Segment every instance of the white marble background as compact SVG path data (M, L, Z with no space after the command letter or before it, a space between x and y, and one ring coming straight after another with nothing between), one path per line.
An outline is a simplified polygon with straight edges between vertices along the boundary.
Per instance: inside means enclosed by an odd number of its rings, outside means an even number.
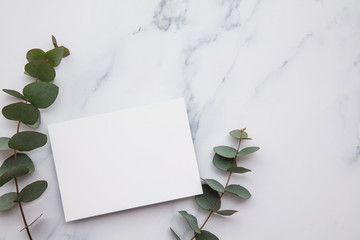
M360 2L356 0L304 0L300 1L268 0L167 0L47 1L43 0L23 1L1 0L0 5L0 88L22 89L29 80L23 73L26 51L32 48L48 49L52 47L50 38L52 34L71 51L70 57L65 59L57 69L56 83L60 88L60 94L55 104L42 113L42 132L48 132L46 124L185 96L200 172L203 177L225 180L225 176L212 166L213 146L233 143L228 133L231 129L247 127L249 135L254 138L253 144L261 147L261 151L243 161L243 165L253 170L250 174L234 177L233 181L246 186L254 196L244 203L228 195L223 204L224 208L237 208L239 213L229 218L213 216L206 227L222 240L242 239L251 240L275 239L282 240L326 239L331 240L359 240L360 233ZM24 206L29 222L43 212L43 217L31 228L34 239L67 240L124 239L129 240L152 239L172 239L168 226L172 226L184 239L190 239L191 232L177 211L185 209L197 216L202 223L206 213L198 209L192 198L107 215L65 224L50 145L30 153L38 170L21 183L27 183L34 179L47 179L49 188L40 199ZM22 223L17 207L0 215L0 240L26 239L26 232L19 233ZM10 136L15 133L16 123L0 118L0 136ZM13 98L0 93L1 106L11 103ZM12 190L12 185L8 183L1 191ZM1 160L12 153L3 152Z

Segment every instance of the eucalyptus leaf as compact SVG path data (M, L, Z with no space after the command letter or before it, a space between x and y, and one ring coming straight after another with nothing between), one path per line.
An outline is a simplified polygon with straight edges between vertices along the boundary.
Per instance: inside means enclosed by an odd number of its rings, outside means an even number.
M55 37L52 35L52 42L54 46L54 47L58 47L57 41Z
M59 91L59 88L55 85L51 83L43 82L33 82L35 83L31 83L24 87L23 92L24 96L36 107L41 108L46 108L50 106L56 99Z
M237 162L233 160L235 159L231 159L223 157L215 153L213 160L213 162L214 166L221 170L226 171L230 168L237 165L236 163Z
M56 73L54 69L47 61L43 60L34 60L25 65L25 72L29 75L35 78L41 80L39 81L49 82L53 81L56 75Z
M23 153L17 153L16 166L22 166L26 167L29 171L28 173L30 173L34 172L35 168L33 163L30 157ZM14 155L12 155L4 161L0 168L0 176L6 171L12 167L15 166L15 159Z
M12 104L6 106L2 109L2 113L5 117L6 118L10 120L14 120L18 121L19 120L24 123L27 124L34 124L37 120L39 115L37 110L33 105L24 103L23 102L20 102Z
M245 132L243 131L242 133L241 131L237 129L238 130L232 130L230 133L230 135L237 139L244 138L248 138L248 134Z
M4 92L14 97L18 98L22 100L25 100L26 102L26 99L22 94L17 91L9 89L3 89Z
M32 49L27 52L26 57L29 62L36 60L47 60L46 56L44 51L40 49Z
M16 134L10 139L9 143L9 147L13 149L16 149L22 151L30 151L43 146L47 143L47 139L46 135L37 132L29 131L23 131L25 132L20 132Z
M172 228L170 228L171 231L176 240L182 240L180 238Z
M229 216L234 215L232 214L239 212L235 210L219 210L221 211L216 211L217 214L225 216Z
M179 212L187 221L192 230L194 230L196 233L200 233L200 229L198 225L196 217L190 214L185 211L179 211Z
M229 172L230 172L242 174L248 172L252 171L251 170L243 167L231 167L226 170Z
M46 181L42 180L40 180L32 183L23 188L20 192L18 196L15 201L18 202L30 202L40 197L46 189L48 185Z
M220 198L219 193L206 184L202 184L203 194L195 196L196 203L197 203L199 207L203 208L204 210L211 211L214 207L216 204L215 210L215 211L219 210L221 206L221 202L219 199ZM216 206L217 201L219 200L219 202Z
M11 149L8 145L8 143L10 139L11 138L5 137L0 137L0 151L4 150L8 150Z
M39 109L37 109L38 113L38 117L37 121L33 124L25 124L29 127L35 129L39 127L41 123L41 118Z
M239 185L231 184L233 185L228 185L226 189L226 192L229 192L234 194L242 198L243 199L249 199L251 196L250 192L245 188Z
M223 193L224 191L224 186L216 180L212 179L203 179L212 189L218 192L219 192Z
M68 48L64 47L64 52L63 56L64 58L70 55L70 52Z
M54 67L58 66L60 63L63 57L64 51L64 47L55 47L55 48L51 50L46 52L45 54L47 58L50 65Z
M198 240L219 240L215 235L207 231L203 230L202 230L200 234L197 234L195 239Z
M5 194L0 197L0 211L5 211L12 208L12 207L16 205L16 202L13 201L17 198L17 193L15 192L11 192L6 194Z
M250 154L255 152L259 150L261 148L254 146L252 147L247 147L243 149L240 151L239 152L237 155L238 156L242 156Z
M231 147L225 146L216 146L218 147L214 147L213 149L215 152L216 153L226 158L235 158L236 154L237 154L237 150Z
M29 169L23 166L13 166L3 173L0 177L0 187L1 187L6 183L13 179L14 178L18 177L23 176L29 172Z

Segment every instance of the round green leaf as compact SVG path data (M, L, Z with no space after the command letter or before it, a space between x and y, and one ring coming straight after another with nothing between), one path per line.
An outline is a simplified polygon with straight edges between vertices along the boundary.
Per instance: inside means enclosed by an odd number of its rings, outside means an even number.
M216 180L212 179L203 179L212 189L218 192L219 192L223 193L224 191L224 186Z
M38 113L38 117L37 121L33 124L26 124L28 127L33 128L35 129L39 127L41 123L41 118L39 109L37 109Z
M233 210L219 210L221 211L216 211L217 214L225 216L230 216L239 211Z
M215 235L207 231L203 230L202 230L200 234L197 234L195 239L198 240L219 240Z
M39 81L49 82L53 81L56 75L56 73L54 69L47 61L43 60L34 60L25 65L25 72L29 75L35 78L41 80Z
M170 228L171 231L176 240L180 240L180 238L172 228Z
M43 50L39 49L32 49L27 52L26 57L29 62L36 60L47 60L46 55L45 57L45 52Z
M229 192L234 194L242 198L243 199L249 199L251 196L250 192L245 188L239 185L231 184L233 185L228 185L226 189L226 192Z
M226 171L230 168L237 165L236 163L237 162L233 160L235 159L231 159L223 157L217 154L215 154L213 160L213 162L214 166L221 170Z
M12 96L26 101L26 98L20 93L14 90L7 89L3 89L4 92Z
M241 131L237 129L238 130L232 130L230 133L230 135L237 139L244 138L248 138L248 134L245 132L243 131L242 133Z
M16 198L16 202L30 202L40 197L46 189L48 185L46 181L42 180L40 180L32 183L23 188L20 192L18 197Z
M1 187L6 183L13 179L14 178L22 176L28 173L29 171L29 169L23 166L13 166L3 173L0 177L0 187Z
M179 211L179 212L187 221L192 230L194 230L196 233L200 233L200 229L198 225L196 217L190 214L185 211Z
M41 108L46 108L50 106L55 100L57 97L59 90L59 88L55 85L51 83L43 82L33 82L35 83L31 83L24 87L23 92L24 96L36 107Z
M0 151L4 150L8 150L12 148L9 148L8 143L10 139L11 138L4 137L0 137Z
M17 193L15 192L12 192L5 194L0 197L0 211L5 211L11 208L16 205L16 202L13 201L17 198Z
M27 124L34 124L37 120L39 115L37 110L33 105L24 103L22 102L18 102L20 103L16 103L5 106L2 110L2 113L5 117L6 118L10 120L19 120L24 123Z
M220 196L219 196L218 192L209 187L207 184L202 184L203 194L199 195L196 196L195 199L198 206L204 209L209 211L213 209L216 203L217 203ZM219 201L219 202L214 210L216 211L220 209L221 203L221 201Z
M70 55L70 52L68 48L64 47L64 51L63 58L64 58Z
M243 149L240 151L239 152L237 155L238 156L242 156L250 154L255 152L259 150L261 148L254 146L252 147L247 147Z
M231 167L226 170L229 172L237 173L241 174L251 171L251 170L246 168L240 167Z
M46 52L45 54L48 61L51 66L55 67L59 65L63 57L64 53L64 47L60 46L62 47L55 47L55 48L51 50Z
M237 150L231 147L225 146L216 146L218 147L214 147L214 149L215 153L219 154L219 155L224 157L227 158L235 158L236 154L237 154Z
M32 173L35 169L34 165L31 159L25 154L21 153L17 153L17 157L16 164L18 166L22 166L26 167L29 171L28 173ZM14 156L15 155L12 155L4 161L0 168L0 176L6 171L15 165Z
M47 143L47 139L46 135L37 132L29 131L23 131L25 132L20 132L16 134L10 139L9 143L9 147L13 149L16 149L22 151L30 151L43 146Z

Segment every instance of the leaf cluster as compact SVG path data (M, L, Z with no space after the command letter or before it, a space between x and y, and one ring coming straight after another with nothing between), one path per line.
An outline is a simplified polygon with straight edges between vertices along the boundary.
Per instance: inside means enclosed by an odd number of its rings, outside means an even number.
M62 59L70 54L69 50L63 46L58 46L56 39L52 35L52 40L54 48L46 52L40 49L32 49L27 52L26 57L28 62L24 67L26 75L30 76L33 81L25 86L21 92L10 89L4 89L2 91L18 100L2 108L2 114L7 119L18 123L17 131L12 137L0 137L0 151L13 150L14 154L5 160L0 167L0 187L12 180L30 174L35 171L34 163L28 155L18 151L27 152L39 148L45 145L47 141L47 136L34 130L40 126L40 109L45 109L52 105L58 96L59 90L58 86L52 83L56 75L55 67L59 65ZM5 211L13 207L18 203L25 203L30 202L40 197L44 192L48 185L43 179L29 184L20 191L18 190L17 181L15 181L17 192L10 192L0 196L0 211ZM20 131L20 123L27 125L30 129L27 131Z
M213 159L213 165L224 173L228 174L228 180L225 186L216 180L214 179L202 179L203 183L202 186L203 194L195 196L195 200L198 206L202 209L209 212L208 217L203 224L199 227L197 218L185 211L178 211L186 220L190 228L194 231L194 236L190 239L203 240L218 240L219 238L212 233L203 229L205 225L213 213L223 216L230 216L236 213L238 211L229 209L221 210L221 200L225 193L233 194L244 200L248 200L251 196L250 192L244 187L238 184L229 184L230 179L232 174L243 174L251 171L251 170L243 167L237 166L237 160L243 156L251 154L259 150L259 147L247 147L240 150L240 143L244 140L252 140L248 136L244 129L238 129L230 132L230 135L238 141L238 149L228 146L218 146L213 148L215 153ZM171 227L171 231L175 238L175 239L180 240L180 238Z

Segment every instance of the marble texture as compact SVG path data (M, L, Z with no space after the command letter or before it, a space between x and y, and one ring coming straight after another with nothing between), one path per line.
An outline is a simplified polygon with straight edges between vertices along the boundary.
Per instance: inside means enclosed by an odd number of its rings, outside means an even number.
M234 143L228 133L232 129L246 127L253 140L252 144L260 146L262 150L242 162L254 172L241 176L234 176L233 180L247 187L252 193L251 200L239 202L236 198L229 196L223 201L224 208L236 208L240 212L230 218L213 216L205 227L223 240L238 239L257 240L264 239L293 240L316 239L339 240L356 240L360 238L360 93L360 2L356 0L305 0L301 1L259 0L162 0L54 1L36 0L23 2L2 0L0 4L0 78L1 88L21 89L29 80L23 73L26 51L32 48L52 48L50 36L54 34L71 52L70 57L65 59L57 69L56 83L60 88L59 97L52 107L42 112L41 131L47 132L47 124L185 96L200 173L203 178L217 178L224 183L226 177L212 166L213 146ZM184 209L194 214L202 223L207 214L198 209L192 198L175 201L73 222L65 224L50 144L31 153L37 169L34 174L21 181L20 185L35 179L47 179L49 187L42 197L24 207L29 222L43 212L43 217L31 228L34 239L65 240L125 239L129 240L152 239L172 239L169 226L173 227L183 239L190 239L191 232L182 218L177 212ZM22 223L17 207L0 215L0 240L26 240L26 233L20 232ZM0 136L10 136L15 133L16 123L0 118ZM0 94L1 107L14 101L11 97ZM14 188L10 183L0 189L1 193ZM1 160L12 153L1 152Z

